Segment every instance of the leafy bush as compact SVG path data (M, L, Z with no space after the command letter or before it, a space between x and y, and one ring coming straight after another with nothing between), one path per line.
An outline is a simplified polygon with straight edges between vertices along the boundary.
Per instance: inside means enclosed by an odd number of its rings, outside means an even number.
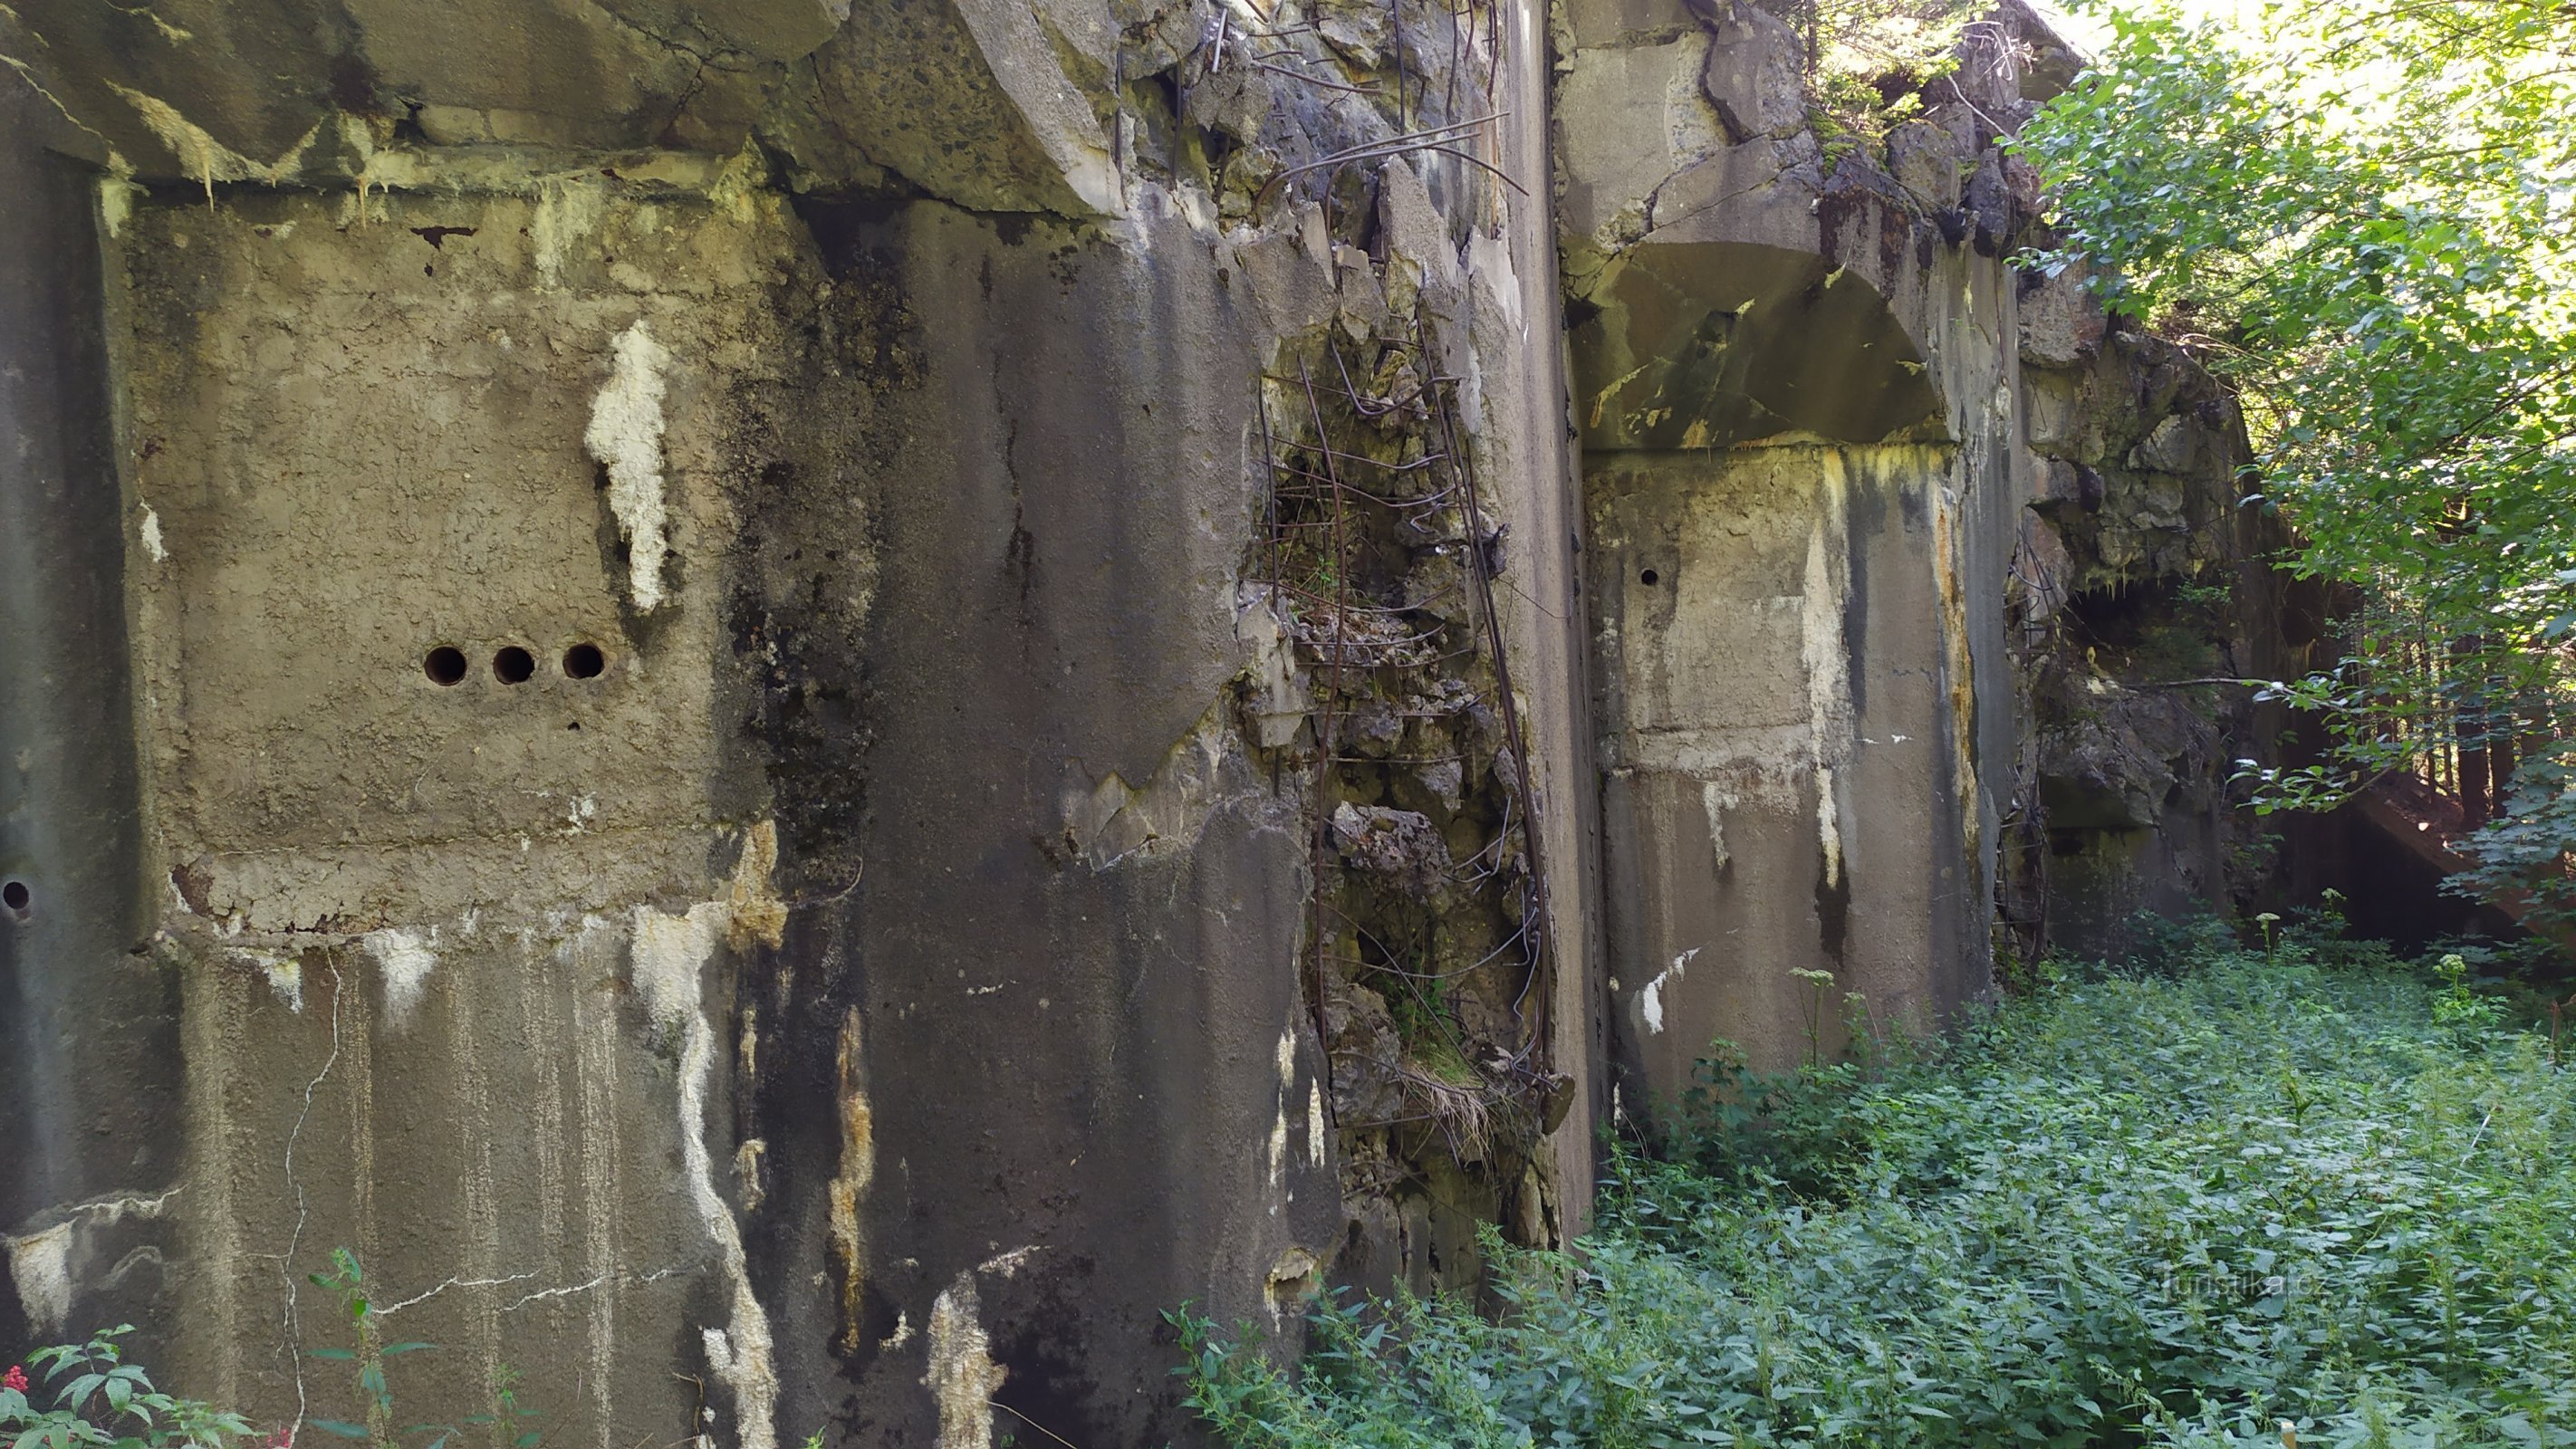
M31 1381L24 1365L11 1365L0 1377L0 1441L10 1449L69 1449L84 1444L116 1449L244 1449L259 1434L241 1414L156 1391L144 1367L124 1361L123 1340L136 1330L127 1324L98 1333L87 1342L36 1349L26 1359L44 1373L41 1386ZM352 1365L361 1422L304 1415L264 1435L266 1449L291 1449L300 1426L381 1449L441 1449L469 1438L512 1449L541 1449L542 1437L530 1424L538 1415L519 1401L520 1374L506 1363L495 1366L490 1387L491 1412L468 1415L452 1422L393 1425L394 1399L385 1364L391 1358L437 1347L426 1342L383 1342L381 1316L356 1255L344 1248L332 1250L330 1271L307 1275L310 1282L337 1295L355 1337L354 1347L306 1349L308 1358ZM53 1407L38 1407L50 1393Z
M1229 1443L1275 1449L1303 1446L2082 1445L2576 1445L2575 1094L2538 1036L2501 1029L2451 980L2371 961L2385 952L2312 944L2295 935L2264 950L2212 950L2191 971L2079 980L1997 1010L1939 1057L1765 1082L1760 1112L1700 1122L1689 1163L1616 1153L1597 1232L1561 1254L1490 1247L1507 1313L1495 1323L1451 1302L1344 1303L1319 1312L1303 1365L1287 1371L1181 1313L1193 1402ZM1736 1168L1712 1173L1711 1145L1731 1142Z
M2475 864L2444 879L2443 889L2468 897L2518 903L2520 920L2534 929L2563 929L2576 925L2576 874L2570 871L2569 851L2576 838L2576 744L2560 742L2519 764L2500 813L2482 828L2451 844L2470 857Z
M2450 751L2505 751L2567 717L2576 576L2576 387L2576 205L2567 119L2576 107L2576 8L2556 0L2272 0L2236 8L2166 0L2104 0L2105 37L2089 70L2020 129L2014 147L2045 179L2054 245L2022 259L2053 276L2075 266L2111 308L2155 321L2230 387L2256 453L2244 504L2282 513L2295 527L2287 571L2349 586L2335 629L2346 648L2304 678L2268 681L2256 697L2291 706L2326 746L2320 758L2289 766L2240 761L2257 812L2328 809L2392 771L2425 770ZM2457 880L2491 901L2539 891L2551 909L2576 905L2559 858L2576 840L2576 815L2552 766L2536 770L2506 824L2471 847L2487 864Z
M41 1384L31 1383L23 1365L12 1365L0 1379L0 1430L14 1449L69 1449L75 1445L102 1445L122 1449L219 1449L253 1434L251 1426L239 1416L198 1401L174 1397L156 1390L142 1366L124 1362L120 1340L134 1332L132 1324L99 1332L85 1343L61 1345L33 1351L27 1360L44 1372ZM52 1407L37 1407L49 1395Z

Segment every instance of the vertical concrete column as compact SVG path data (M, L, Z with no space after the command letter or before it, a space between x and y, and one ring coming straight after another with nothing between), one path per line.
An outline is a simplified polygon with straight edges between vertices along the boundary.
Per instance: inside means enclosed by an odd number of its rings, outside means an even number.
M10 1170L0 1176L0 1224L10 1261L0 1280L0 1335L13 1342L46 1341L126 1320L149 1323L163 1283L158 1219L177 1169L177 1033L171 997L144 946L153 928L143 875L122 566L128 524L115 463L92 168L46 146L75 133L15 74L0 77L0 374L0 1119L9 1140Z
M1808 114L1798 36L1753 4L1570 6L1572 48L1557 86L1559 213L1589 524L1613 1023L1627 1111L1647 1118L1690 1084L1692 1065L1724 1037L1764 1068L1841 1051L1849 1021L1925 1029L1985 982L1994 811L1978 762L2008 745L2014 712L2001 644L2002 550L2020 496L2014 464L2010 296L1999 260L1965 243L2008 230L1958 179L1984 152L1964 112L1829 163Z

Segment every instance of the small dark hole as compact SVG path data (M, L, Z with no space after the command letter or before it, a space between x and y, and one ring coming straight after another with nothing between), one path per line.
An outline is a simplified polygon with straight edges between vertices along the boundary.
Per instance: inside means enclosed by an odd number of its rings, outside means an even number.
M515 684L527 681L534 674L534 658L526 649L515 646L506 646L496 652L493 658L493 673L504 684Z
M431 650L426 657L424 667L426 674L435 682L443 686L456 685L464 679L468 667L466 658L460 649L448 646L441 646Z
M596 678L604 671L605 663L603 652L598 646L588 643L578 643L566 650L562 660L563 671L568 677L582 679Z
M10 880L0 887L0 903L12 912L25 912L29 906L32 894L24 881Z
M1641 571L1639 578L1642 585L1653 586L1659 582L1660 576L1657 570L1650 568Z

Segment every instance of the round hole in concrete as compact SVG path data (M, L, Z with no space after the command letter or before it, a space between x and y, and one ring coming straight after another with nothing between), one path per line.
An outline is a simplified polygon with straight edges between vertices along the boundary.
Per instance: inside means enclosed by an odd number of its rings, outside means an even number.
M593 643L575 643L565 651L562 660L562 671L569 677L579 679L595 678L604 671L605 661L603 651Z
M1639 582L1646 586L1653 586L1659 583L1660 577L1658 570L1650 568L1641 571L1639 575Z
M25 881L11 879L0 885L0 906L4 906L12 914L22 918L28 913L32 899L31 892Z
M424 670L430 679L441 686L454 686L465 678L468 666L466 658L462 651L452 646L439 646L429 651L424 662Z
M533 676L535 666L533 657L528 650L517 646L505 646L494 654L492 666L495 675L503 684L523 683Z

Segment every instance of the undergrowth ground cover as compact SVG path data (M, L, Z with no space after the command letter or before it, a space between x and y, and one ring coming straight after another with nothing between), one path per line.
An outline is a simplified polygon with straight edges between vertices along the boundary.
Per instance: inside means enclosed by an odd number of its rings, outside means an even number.
M2248 950L2207 939L2161 971L2058 972L1929 1053L1756 1079L1714 1056L1685 1125L1659 1155L1618 1148L1595 1231L1564 1253L1493 1248L1498 1317L1447 1301L1325 1302L1313 1317L1303 1364L1279 1369L1251 1341L1179 1312L1193 1405L1235 1446L2160 1445L2576 1445L2576 1098L2546 1032L2519 1028L2506 1001L2367 945L2288 939Z

